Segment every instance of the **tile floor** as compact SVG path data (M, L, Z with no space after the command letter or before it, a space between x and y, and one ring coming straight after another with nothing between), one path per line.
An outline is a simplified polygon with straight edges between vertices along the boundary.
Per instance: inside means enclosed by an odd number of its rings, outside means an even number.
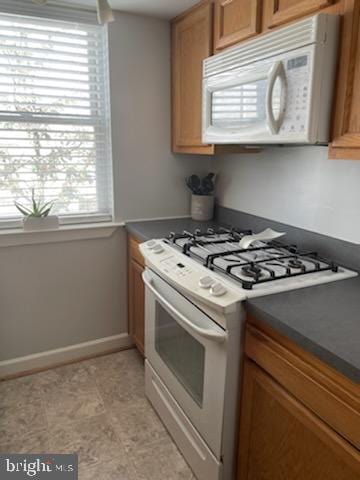
M193 475L144 395L143 361L137 351L133 349L13 380L0 382L0 453L79 453L79 480L194 480Z

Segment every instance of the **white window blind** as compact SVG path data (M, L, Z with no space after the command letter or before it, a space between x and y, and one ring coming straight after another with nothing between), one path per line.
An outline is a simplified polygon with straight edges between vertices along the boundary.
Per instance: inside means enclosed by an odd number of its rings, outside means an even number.
M54 213L67 218L81 219L81 217L108 218L111 213L112 197L110 132L107 51L107 41L106 28L99 26L4 14L0 12L0 221L15 219L20 215L13 205L15 200L28 204L33 187L37 197L45 201L55 200Z

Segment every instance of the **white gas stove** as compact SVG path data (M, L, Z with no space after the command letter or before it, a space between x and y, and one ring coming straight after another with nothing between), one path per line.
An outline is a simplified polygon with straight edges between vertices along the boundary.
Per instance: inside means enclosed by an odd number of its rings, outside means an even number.
M341 267L329 260L322 258L315 252L302 252L292 245L288 245L275 241L267 243L263 241L255 240L248 249L244 249L239 246L240 240L251 232L221 229L216 232L210 229L206 232L184 232L180 234L172 234L166 239L147 241L141 248L148 265L186 295L216 309L228 308L235 302L251 298L340 280L356 276L357 273Z
M246 317L243 302L247 298L271 294L349 278L357 274L321 257L314 252L301 252L294 246L275 241L263 241L259 235L252 238L249 231L221 229L172 234L167 239L151 240L139 245L147 267L143 275L146 291L145 322L146 393L180 449L199 480L231 480L234 476L237 412L242 355L242 339Z

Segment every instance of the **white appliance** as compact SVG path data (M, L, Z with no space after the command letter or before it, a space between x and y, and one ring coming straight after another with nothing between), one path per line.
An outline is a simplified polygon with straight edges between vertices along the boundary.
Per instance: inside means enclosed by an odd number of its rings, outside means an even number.
M328 143L333 89L337 56L337 47L339 19L336 15L319 14L243 43L206 59L203 65L203 92L202 139L204 143L225 144L320 144Z
M198 480L230 480L234 479L236 438L238 427L238 412L243 336L245 320L245 311L243 301L247 298L349 278L357 275L313 254L303 255L289 247L266 243L254 235L254 242L249 243L248 232L222 231L216 232L174 235L171 240L152 240L140 245L140 249L145 259L146 267L143 277L146 288L145 301L145 386L146 394L189 464ZM267 230L262 238L275 238L274 232ZM239 245L242 238L249 248L244 249Z

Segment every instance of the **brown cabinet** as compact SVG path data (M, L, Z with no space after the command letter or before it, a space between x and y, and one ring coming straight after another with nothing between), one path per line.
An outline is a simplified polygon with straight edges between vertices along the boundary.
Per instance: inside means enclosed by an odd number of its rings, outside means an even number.
M260 32L261 8L262 1L256 0L215 0L215 7L214 42L215 49L220 50L224 48L237 43L253 36Z
M358 451L307 408L269 375L250 360L246 360L244 372L239 459L238 480L247 480L358 480L360 473L360 455Z
M360 47L360 2L357 0L345 0L344 7L343 31L337 80L337 87L335 99L335 106L333 118L333 138L330 150L330 158L351 159L360 159Z
M205 1L181 16L174 19L172 23L172 151L179 153L188 153L213 154L213 146L203 144L201 139L202 135L202 61L212 54L213 6L212 1Z
M142 257L138 247L138 243L134 238L129 236L128 239L128 314L129 332L132 337L135 344L139 351L144 355L144 316L145 290L142 278L142 273L144 269L143 257Z
M333 127L329 152L329 158L348 159L360 159L360 89L356 87L360 82L360 2L355 0L205 0L172 21L172 151L178 153L195 153L200 154L257 152L257 150L245 149L240 146L224 146L204 145L201 140L202 108L202 61L213 53L213 46L218 51L273 28L283 26L319 12L342 15L339 62L337 73L337 81L334 94L334 106L332 120ZM215 3L215 15L212 14Z
M266 8L264 11L265 21L266 27L271 28L300 18L309 14L318 13L319 10L329 7L334 3L334 0L266 0Z
M246 329L245 348L245 361L243 374L238 463L238 480L354 480L360 478L360 387L338 373L325 364L255 318L249 318Z

